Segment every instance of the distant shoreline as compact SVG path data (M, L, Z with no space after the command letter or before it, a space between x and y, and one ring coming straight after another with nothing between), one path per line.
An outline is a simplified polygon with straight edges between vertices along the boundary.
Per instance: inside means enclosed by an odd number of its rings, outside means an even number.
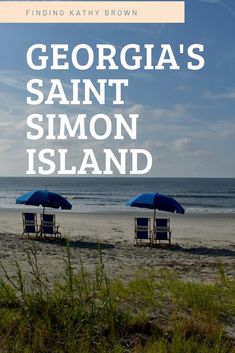
M183 206L187 214L222 213L235 213L235 179L201 178L118 178L77 178L63 177L59 178L53 177L33 177L29 178L25 177L0 178L0 208L16 208L15 202L17 197L28 191L37 190L47 190L56 192L64 196L73 206L72 211L80 213L108 213L112 212L117 213L131 213L140 211L146 215L146 209L134 209L126 206L127 201L138 194L152 192L164 194L174 198Z
M77 215L81 214L88 215L106 215L125 216L123 217L146 215L152 218L153 210L128 208L128 211L112 210L104 210L106 211L100 210L94 211L82 210L76 209L78 210L64 210L58 209L46 208L46 213L54 213L66 215ZM179 217L180 219L185 218L208 218L206 217L212 218L217 217L222 218L226 217L230 218L234 218L234 225L235 223L235 211L233 212L224 210L224 212L187 212L183 215L179 215L174 213L161 212L157 213L157 217L162 218L160 217L171 218L175 218ZM31 212L42 213L42 207L25 206L5 207L0 206L0 213L14 213Z

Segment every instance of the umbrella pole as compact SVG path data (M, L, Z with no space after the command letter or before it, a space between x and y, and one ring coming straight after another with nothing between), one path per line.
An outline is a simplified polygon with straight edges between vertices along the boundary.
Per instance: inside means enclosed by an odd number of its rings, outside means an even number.
M155 225L156 213L156 209L154 209L153 224L153 228L151 234L152 232L152 241L151 239L153 245L154 242L155 234Z
M156 214L156 209L154 209L154 213L153 222L153 230L155 228L155 224Z

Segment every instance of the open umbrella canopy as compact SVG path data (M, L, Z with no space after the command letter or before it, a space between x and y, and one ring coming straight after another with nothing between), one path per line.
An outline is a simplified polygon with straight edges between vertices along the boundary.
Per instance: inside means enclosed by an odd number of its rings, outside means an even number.
M174 212L184 214L185 212L184 208L174 199L165 195L157 193L144 193L146 194L141 194L136 196L128 201L127 204L128 206L135 207L152 209L156 210L157 209L161 211L171 212L174 213Z
M24 194L16 199L16 204L21 204L35 206L42 206L43 208L47 207L54 208L59 209L57 208L66 209L70 209L73 207L72 206L64 197L59 194L45 190L37 190L29 192L28 192Z

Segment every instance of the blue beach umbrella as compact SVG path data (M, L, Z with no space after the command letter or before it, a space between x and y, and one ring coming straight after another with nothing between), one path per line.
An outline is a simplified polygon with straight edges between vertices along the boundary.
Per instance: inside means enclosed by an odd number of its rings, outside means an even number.
M57 193L52 192L45 190L37 190L29 192L28 192L24 194L16 199L16 204L21 204L35 206L42 206L43 208L43 214L46 206L47 207L59 209L59 208L64 209L71 210L72 206L64 197Z
M153 223L155 223L156 213L156 209L163 211L175 213L179 213L184 214L185 212L184 208L174 199L166 195L161 194L157 193L146 193L144 194L140 194L129 200L127 203L128 206L135 207L153 209L154 211L154 216Z

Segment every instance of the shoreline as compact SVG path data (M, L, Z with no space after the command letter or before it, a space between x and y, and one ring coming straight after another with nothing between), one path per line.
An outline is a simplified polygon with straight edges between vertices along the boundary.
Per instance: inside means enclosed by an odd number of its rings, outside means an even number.
M73 210L63 210L59 209L47 208L44 210L48 213L67 214L85 214L89 215L93 214L106 215L106 214L111 215L117 215L124 216L129 214L130 215L136 214L138 216L142 214L152 216L153 214L153 210L141 208L128 207L127 210L100 210L96 211L92 210L91 211L79 209L75 211ZM173 213L160 211L156 213L159 217L165 217L169 218L174 217L198 217L196 216L202 217L207 216L211 217L215 216L221 217L225 216L226 217L234 217L235 221L235 210L233 211L229 210L229 211L224 210L222 213L221 211L215 212L204 211L196 212L187 212L187 208L184 215ZM18 205L13 207L0 207L0 214L6 212L18 213L27 212L34 212L39 214L42 213L42 207L26 206L22 206Z

